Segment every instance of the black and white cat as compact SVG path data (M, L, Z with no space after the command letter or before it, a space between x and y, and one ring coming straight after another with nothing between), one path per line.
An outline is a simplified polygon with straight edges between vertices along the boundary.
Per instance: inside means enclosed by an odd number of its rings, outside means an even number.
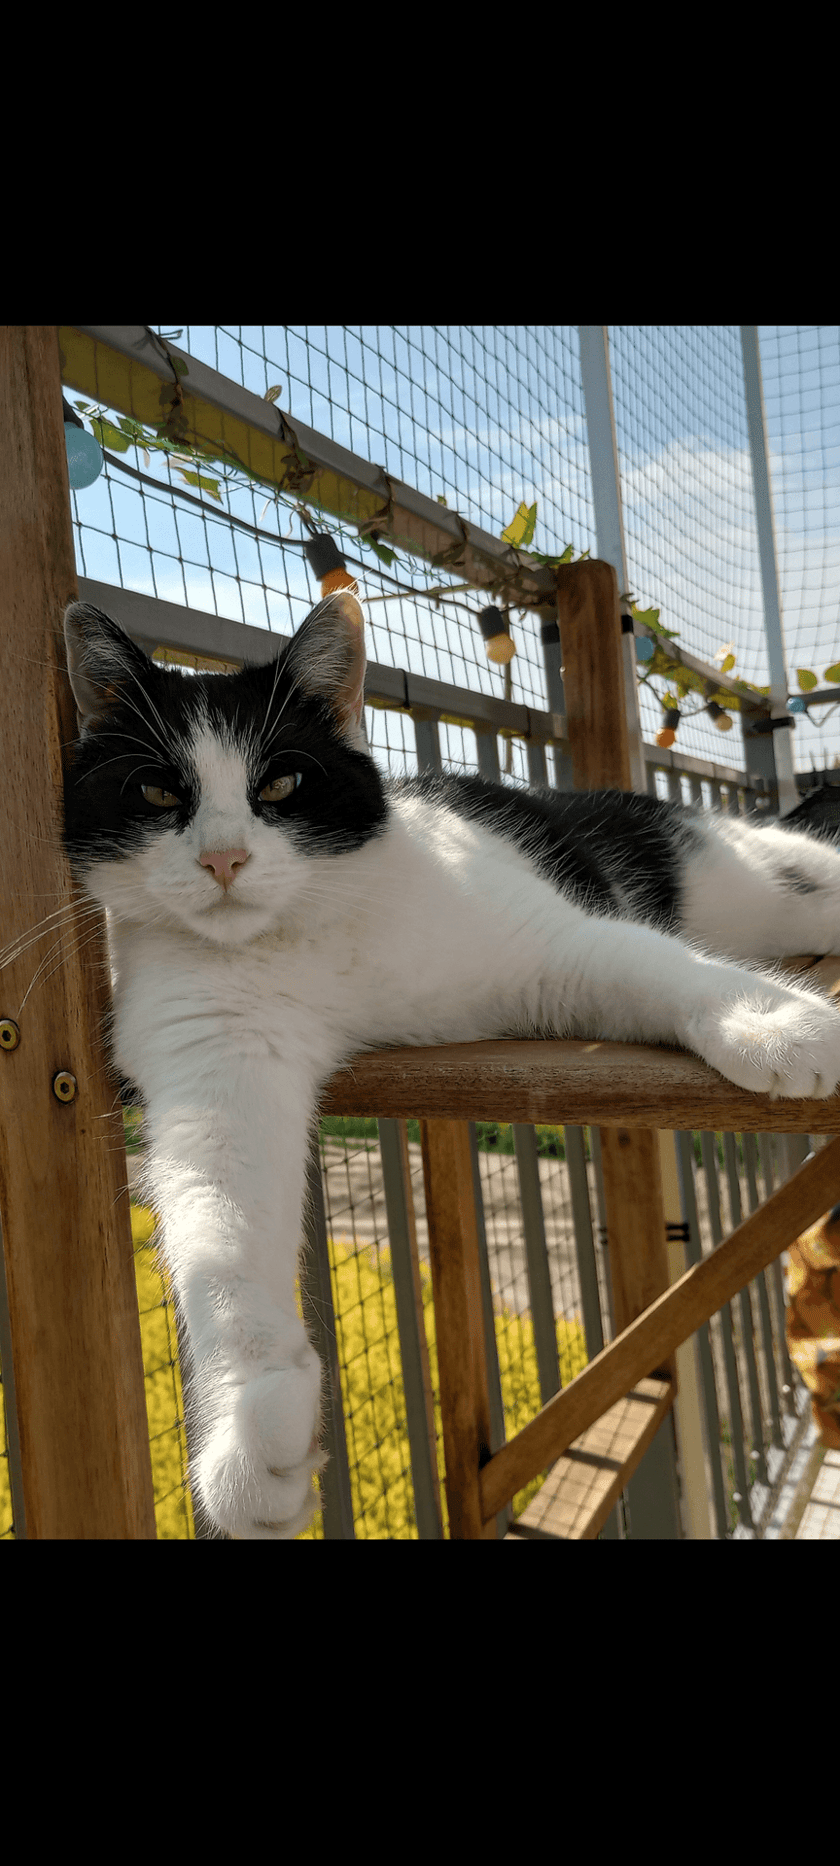
M114 977L114 1060L145 1100L149 1200L161 1217L163 1248L191 1342L202 1443L191 1478L213 1522L240 1538L292 1537L308 1524L316 1502L321 1367L296 1310L295 1283L308 1143L320 1085L352 1053L366 1048L540 1033L685 1045L741 1087L791 1096L831 1095L840 1081L840 1014L826 998L743 962L840 949L840 853L826 838L691 810L643 795L524 793L463 775L386 781L369 754L361 725L365 669L360 609L351 595L320 603L275 662L229 675L184 675L155 665L109 617L78 602L64 619L69 672L82 730L65 783L65 843L75 878L107 912Z

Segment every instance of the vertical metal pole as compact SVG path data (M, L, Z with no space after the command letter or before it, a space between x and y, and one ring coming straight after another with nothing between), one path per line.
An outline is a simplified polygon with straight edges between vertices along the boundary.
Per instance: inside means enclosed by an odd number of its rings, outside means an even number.
M685 1345L695 1347L705 1415L705 1432L700 1427L715 1510L718 1539L725 1539L728 1526L720 1454L720 1424L711 1347L711 1326L707 1324L694 1334ZM702 1255L694 1176L693 1136L691 1132L679 1131L675 1135L681 1206L687 1227L686 1268L700 1263ZM699 1462L693 1460L685 1466L684 1479L687 1496L687 1511L693 1533L706 1538L706 1513L694 1487L700 1481Z
M490 1427L491 1435L490 1448L494 1453L505 1441L505 1424L495 1324L495 1313L486 1232L479 1156L475 1123L469 1123L469 1130L474 1200L479 1246L479 1264L483 1312ZM495 1516L497 1539L504 1539L513 1520L512 1503L508 1502Z
M324 1432L330 1460L319 1478L325 1539L355 1539L355 1531L335 1316L332 1295L328 1241L318 1131L313 1127L307 1163L307 1195L304 1203L303 1224L305 1247L300 1259L300 1286L304 1326L322 1362Z
M443 1539L443 1529L436 1452L434 1408L424 1323L413 1197L408 1167L408 1152L405 1122L380 1117L378 1124L388 1231L397 1311L399 1340L413 1486L415 1517L419 1539Z
M557 1339L541 1192L536 1134L533 1126L513 1123L513 1133L518 1175L530 1301L542 1406L560 1390Z
M579 326L582 378L587 425L598 557L612 564L616 572L620 594L630 589L625 550L619 468L610 372L608 330L606 326ZM630 774L632 790L643 794L647 789L633 637L627 634L622 641L625 701L630 747Z
M546 707L552 713L564 717L566 709L564 688L561 670L562 650L556 601L549 605L543 605L536 611L539 620L545 677ZM572 762L567 746L556 744L552 747L553 787L561 791L571 791L575 789Z
M757 326L740 326L747 414L762 585L770 683L771 718L787 717L788 681L784 644L771 489L767 456L766 427ZM780 814L784 815L795 807L799 799L794 773L791 739L792 728L781 728L773 734Z
M498 783L501 778L497 735L493 732L475 731L477 761L480 775Z

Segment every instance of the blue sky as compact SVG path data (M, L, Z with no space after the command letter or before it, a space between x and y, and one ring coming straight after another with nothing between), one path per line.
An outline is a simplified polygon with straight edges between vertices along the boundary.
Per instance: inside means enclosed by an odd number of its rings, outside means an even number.
M536 550L596 549L576 327L218 327L156 325L192 354L260 394L278 383L280 407L498 535L522 501L538 503ZM609 327L629 575L637 602L660 607L662 621L704 660L731 643L738 673L760 683L768 680L737 327ZM297 548L301 522L247 489L230 493L230 508L278 536L276 545L257 540L168 496L141 492L116 470L75 496L81 567L88 575L287 632L317 594ZM824 668L840 658L840 327L759 327L788 668L812 667L822 683ZM371 558L365 586L369 604L368 655L486 691L503 692L503 675L487 662L474 616L482 600L472 592L465 608L431 604L421 594L429 578L401 563L393 571L418 592L416 599L389 593ZM513 698L542 705L542 672L534 619L514 616ZM803 720L793 738L796 768L830 764L840 752L838 713L821 730ZM741 763L739 727L724 739L703 716L680 726L679 745L701 756ZM379 715L375 724L382 754L399 764L404 722ZM643 725L650 740L660 723L659 707L643 692ZM444 748L452 758L472 757L472 748L451 728ZM151 474L168 479L161 455L152 455ZM525 775L518 751L513 775Z

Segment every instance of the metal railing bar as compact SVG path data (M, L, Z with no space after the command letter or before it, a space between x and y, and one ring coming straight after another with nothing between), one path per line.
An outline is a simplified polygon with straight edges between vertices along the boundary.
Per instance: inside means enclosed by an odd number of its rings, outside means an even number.
M660 748L645 742L643 746L644 759L649 772L652 768L659 768L666 772L674 771L699 778L706 778L713 783L723 783L761 794L770 794L771 787L767 779L758 775L750 774L745 770L712 762L681 751ZM695 801L702 802L702 793Z
M768 1383L770 1409L773 1424L772 1443L777 1448L785 1447L774 1349L773 1332L766 1278L763 1273L753 1282L758 1300L765 1371ZM760 1203L756 1171L759 1155L759 1137L745 1132L742 1137L747 1178L750 1212L756 1210ZM765 1196L770 1196L772 1173L770 1180L766 1180Z
M468 1125L478 1243L490 1421L491 1451L496 1452L506 1440L506 1434L492 1287L490 1272L479 1155L475 1122ZM496 1515L496 1539L504 1539L513 1521L512 1503L508 1502Z
M773 1330L773 1336L778 1345L782 1367L782 1389L786 1414L794 1414L794 1396L795 1377L788 1353L785 1324L785 1296L781 1260L778 1256L764 1274L764 1281L769 1277L768 1292L772 1290L774 1302L776 1326ZM772 1134L765 1133L759 1136L759 1149L766 1191L765 1196L770 1196L775 1187L775 1176L772 1153ZM787 1176L783 1161L780 1182Z
M329 1459L320 1479L324 1539L355 1539L355 1532L335 1317L332 1293L325 1206L317 1128L311 1142L307 1166L307 1187L303 1223L305 1246L300 1258L300 1284L304 1323L310 1338L318 1353L324 1373L324 1433Z
M426 1391L422 1309L416 1298L411 1228L414 1215L407 1210L411 1192L404 1171L399 1120L380 1117L378 1127L388 1231L396 1301L401 1366L405 1396L410 1458L413 1484L415 1518L420 1539L443 1539L439 1484L434 1441L434 1419L429 1420Z
M709 1324L697 1331L696 1337L706 1419L706 1437L709 1450L712 1487L719 1538L724 1539L729 1528L722 1472L720 1423ZM702 1256L701 1239L694 1178L693 1134L687 1130L675 1133L675 1139L682 1205L688 1227L687 1254L688 1268L700 1262Z
M479 772L482 776L496 782L501 781L501 775L497 735L483 730L476 730L476 747Z
M754 1527L750 1501L750 1488L744 1452L744 1432L738 1371L734 1346L731 1303L726 1303L719 1312L729 1410L730 1443L736 1480L736 1504L740 1521L750 1528ZM700 1137L706 1186L712 1247L716 1248L723 1238L720 1205L715 1134L705 1130ZM721 1457L724 1448L721 1440Z
M546 1241L536 1136L533 1126L513 1123L513 1135L517 1168L531 1312L542 1406L560 1390L560 1382L553 1298Z
M564 1129L566 1164L568 1172L581 1299L582 1317L588 1360L593 1359L603 1348L604 1340L585 1153L584 1132L581 1127L567 1125Z
M746 1364L750 1407L752 1450L756 1460L757 1483L768 1486L768 1475L758 1369L755 1352L754 1327L750 1291L749 1286L739 1293L738 1299L743 1351ZM743 1217L740 1181L738 1174L735 1135L731 1132L724 1132L723 1141L732 1227L737 1228Z

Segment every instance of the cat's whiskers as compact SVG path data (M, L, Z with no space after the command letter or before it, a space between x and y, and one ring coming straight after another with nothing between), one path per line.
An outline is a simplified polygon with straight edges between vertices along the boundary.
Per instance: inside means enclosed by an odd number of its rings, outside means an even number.
M58 929L48 924L62 916L70 916L74 911L82 918L103 911L95 904L80 899L66 901L34 925L18 936L0 953L0 970L11 963L39 939Z
M15 949L9 952L3 959L3 965L15 961L41 939L55 933L60 939L68 927L76 920L81 923L94 918L101 910L94 903L89 906L77 906L74 911L68 911L64 923L40 930L21 937Z
M292 678L288 692L278 712L276 721L271 724L269 744L276 731L276 726L286 707L297 691L301 683L301 675ZM266 720L260 735L260 744L265 746L267 735L269 733L268 716L270 709L271 699L266 714ZM276 677L274 685L276 689Z
M125 778L120 788L121 797L126 787L126 786L137 773L147 768L142 762L137 764Z
M68 946L58 942L49 951L41 961L28 986L19 1006L18 1017L23 1011L29 997L37 984L44 985L70 960L75 957L87 946L93 943L98 935L89 930L86 937L79 937ZM48 970L44 970L56 953L58 947L61 947L58 956ZM103 967L107 966L107 961L103 961Z
M123 704L135 713L164 748L168 751L165 725L152 700L133 670L128 668L121 660L119 664L118 685L118 704ZM154 720L146 717L132 696L127 692L122 684L122 677L127 673L135 680L161 728L162 737L156 730ZM106 710L110 713L114 705L113 693L115 676L111 671L104 681L96 682L88 675L91 685L106 695Z
M30 995L36 984L44 984L70 959L74 957L85 947L95 942L98 937L98 928L83 927L76 929L78 936L69 944L59 938L41 960L27 988L18 1010L18 1018L22 1012ZM48 972L44 970L58 950L59 956ZM106 957L102 963L104 968L111 971Z
M100 930L98 923L103 911L97 902L71 903L67 906L76 907L77 922L73 930L76 937L69 942L64 939L65 928L60 929L58 938L43 957L30 981L18 1012L22 1011L31 992L38 982L45 983L59 970L61 965L98 939ZM143 911L144 923L148 926L164 923L169 916L163 910L151 915L148 911L147 899L138 889L138 905ZM0 958L0 966L20 957L37 938L45 936L45 930L33 934L18 950ZM106 936L106 955L101 964L110 975L109 943ZM49 972L44 972L46 967L57 951L61 954Z
M267 704L264 724L262 730L256 735L258 747L263 744L267 721L270 713L282 667L282 658L278 657L275 663L275 669L271 693Z
M121 699L136 712L145 724L149 725L155 737L159 737L162 744L168 749L168 737L166 724L161 715L151 695L132 667L128 671L139 688L144 701L154 717L150 720L144 719L143 713L131 696L121 689ZM155 719L160 728L160 735L155 730Z
M284 745L283 750L284 755L291 757L309 758L313 762L319 764L319 768L326 774L326 770L321 761L316 758L314 754L308 753L300 748L288 747Z
M160 753L156 747L133 735L122 733L112 733L104 732L99 734L98 738L116 737L121 743L132 743L139 746L146 752L151 761L156 767L160 765ZM85 781L88 777L95 776L113 762L119 762L120 754L99 764L75 780L77 784ZM166 764L170 765L173 761L171 751L167 750Z

